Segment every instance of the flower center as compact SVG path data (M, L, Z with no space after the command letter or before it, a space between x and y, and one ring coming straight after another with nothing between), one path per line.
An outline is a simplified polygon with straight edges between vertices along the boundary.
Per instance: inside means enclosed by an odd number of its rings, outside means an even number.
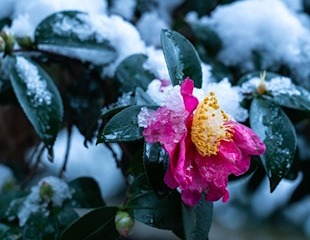
M191 131L191 140L195 145L197 150L202 157L206 156L217 155L221 140L230 141L232 140L233 130L233 126L229 124L230 120L228 116L223 110L219 109L219 104L214 92L210 92L209 96L204 99L204 101L200 102L195 112L193 119Z

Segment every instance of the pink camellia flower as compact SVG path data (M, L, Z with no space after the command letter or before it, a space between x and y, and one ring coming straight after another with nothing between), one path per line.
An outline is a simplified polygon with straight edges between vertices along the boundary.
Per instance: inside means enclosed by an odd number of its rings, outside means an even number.
M237 176L245 173L250 168L250 155L262 155L265 151L265 146L253 130L231 119L219 106L213 91L200 102L193 94L194 86L193 82L190 78L186 78L180 86L175 86L169 93L163 106L154 111L143 107L138 117L140 126L144 128L143 134L146 141L150 143L159 142L167 152L170 159L169 166L164 179L166 184L171 188L180 188L182 199L184 203L190 206L195 206L204 194L206 201L216 201L220 199L225 203L229 198L229 193L227 189L228 179L229 174L233 174Z

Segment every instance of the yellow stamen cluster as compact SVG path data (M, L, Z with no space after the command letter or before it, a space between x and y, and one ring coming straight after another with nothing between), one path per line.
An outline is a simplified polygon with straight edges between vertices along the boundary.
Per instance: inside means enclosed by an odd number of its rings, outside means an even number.
M229 120L230 120L228 116L224 111L220 109L217 99L214 92L210 92L209 96L206 97L198 106L195 112L193 119L191 131L191 140L195 145L197 150L201 156L206 156L217 155L221 140L231 141L233 132L232 126L228 124Z

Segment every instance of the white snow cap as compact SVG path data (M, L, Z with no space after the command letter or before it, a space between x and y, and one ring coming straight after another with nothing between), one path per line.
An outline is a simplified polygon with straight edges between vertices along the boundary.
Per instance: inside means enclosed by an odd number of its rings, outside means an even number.
M143 39L147 45L151 45L159 47L161 45L160 40L160 34L162 29L165 29L169 28L168 24L159 16L158 12L154 11L150 12L148 12L144 13L137 23L137 27Z
M15 1L14 8L14 12L12 18L13 20L11 28L12 33L16 36L28 36L33 37L35 28L43 19L56 12L67 10L74 10L81 11L94 14L101 14L106 13L107 4L105 0L88 0L87 2L83 0L67 0L69 1L55 0L52 1L48 0L34 0L30 1Z
M31 188L31 192L26 198L22 206L19 210L17 215L19 219L19 225L24 227L24 225L31 214L40 211L45 212L48 216L49 212L47 207L50 202L55 206L61 207L65 200L72 198L73 191L69 188L68 184L61 179L53 176L49 176L40 180L39 183ZM52 188L52 194L51 199L44 198L44 199L41 198L40 193L42 186L44 187L44 184Z
M164 55L162 49L156 49L153 47L148 47L146 50L146 54L148 57L148 58L144 64L143 67L144 69L148 70L154 74L158 79L167 80L170 82L170 78L167 66L165 60Z
M114 0L113 2L112 0L112 5L110 11L111 13L116 14L121 16L125 19L127 20L131 20L133 18L137 2L136 0Z
M275 70L282 64L288 65L292 71L300 78L310 77L310 68L308 67L310 63L310 32L304 27L295 14L280 0L245 0L234 2L234 3L217 7L210 17L204 17L198 20L197 15L193 14L188 15L187 21L197 21L201 24L209 26L218 34L222 41L223 47L218 57L224 64L240 66L245 71L253 70L254 66L253 59L253 52L259 53L262 58L262 69L268 68Z
M5 184L9 182L15 181L15 178L13 173L11 169L5 165L1 164L0 165L0 193L2 189Z

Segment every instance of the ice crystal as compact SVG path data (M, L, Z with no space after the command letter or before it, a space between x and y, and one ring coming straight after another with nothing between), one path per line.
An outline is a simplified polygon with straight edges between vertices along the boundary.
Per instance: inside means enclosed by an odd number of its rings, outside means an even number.
M47 84L45 80L41 78L38 69L33 63L26 59L22 57L17 57L16 60L16 68L18 75L25 84L26 86L26 94L28 95L31 100L34 106L41 106L45 105L46 106L51 104L53 95L52 94L48 89L47 91Z

